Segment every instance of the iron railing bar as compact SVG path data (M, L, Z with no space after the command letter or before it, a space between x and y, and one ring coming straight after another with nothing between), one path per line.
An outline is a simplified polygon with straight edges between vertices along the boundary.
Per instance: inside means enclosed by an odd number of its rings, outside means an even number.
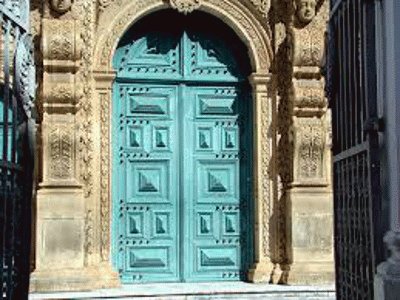
M339 76L338 81L339 85L338 86L339 91L338 95L337 104L338 117L337 121L338 131L338 137L343 137L343 129L344 127L342 122L343 116L341 115L343 99L344 98L343 93L343 80L342 76ZM343 74L343 66L342 62L343 58L343 40L341 26L341 12L339 12L337 18L336 22L338 35L338 49L339 47L338 55L338 59L337 63L339 66L339 74ZM339 139L338 140L338 151L340 152L344 150L343 138Z
M29 24L26 24L21 21L22 18L17 18L14 14L9 11L9 9L4 6L5 5L0 4L0 10L2 14L7 20L11 21L13 26L11 27L18 27L22 29L23 29L24 32L28 32L29 30Z
M336 17L337 12L338 12L341 5L346 1L348 0L337 0L333 7L331 9L329 19L330 20Z
M343 127L344 150L349 148L348 140L349 142L349 134L348 130L349 126L348 121L348 98L349 100L348 93L348 87L347 83L348 69L347 59L348 49L348 39L347 32L346 27L347 29L346 18L346 12L347 10L345 5L343 6L341 23L343 35L342 34L343 40L343 45L344 53L342 62L344 71L341 75L343 79L343 103L344 101L343 109L344 117L342 121Z
M360 144L346 150L345 150L338 154L334 156L334 163L336 163L358 154L369 149L369 144L368 142L364 142Z

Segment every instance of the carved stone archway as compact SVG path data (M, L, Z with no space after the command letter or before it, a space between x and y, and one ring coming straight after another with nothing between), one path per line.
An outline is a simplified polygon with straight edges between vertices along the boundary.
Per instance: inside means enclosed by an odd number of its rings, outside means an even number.
M110 158L110 123L109 112L111 105L111 90L115 75L111 65L114 52L120 39L126 30L142 17L156 11L173 7L186 14L196 9L204 11L221 19L236 32L240 39L247 45L253 70L250 80L253 88L254 111L255 115L254 132L254 142L255 148L254 160L255 222L254 226L255 254L255 264L248 277L253 281L268 281L273 268L271 249L270 220L272 213L274 173L271 158L275 140L274 135L273 115L275 107L271 97L271 76L269 72L272 56L270 33L264 19L256 15L240 1L223 1L219 0L209 1L173 1L169 4L162 0L144 1L127 1L124 8L118 7L118 12L113 19L109 21L109 15L100 18L99 36L95 48L94 63L96 99L101 99L101 123L102 141L100 159L100 168L102 173L101 200L101 206L107 208L101 210L110 212L110 192L112 188L109 184L111 171ZM102 245L101 249L102 259L109 260L109 235L110 213L101 216L102 236ZM109 13L113 15L112 6Z
M120 39L129 28L143 17L157 11L172 8L189 15L193 10L201 10L220 19L232 29L247 47L252 68L252 74L249 79L253 89L254 131L254 151L255 263L248 277L253 281L277 282L276 264L283 272L279 278L286 282L290 265L294 280L301 283L317 281L327 273L328 283L332 274L331 236L329 232L321 234L320 221L331 222L330 197L329 140L326 126L329 122L319 65L322 51L324 22L327 15L327 4L321 9L324 0L307 0L317 4L316 15L303 12L315 19L295 18L296 0L271 1L267 0L73 0L67 10L56 11L49 1L34 0L32 15L34 36L42 43L39 53L42 76L39 101L40 121L39 133L41 146L39 172L40 186L37 195L37 205L35 257L35 270L31 277L31 290L36 291L81 290L118 286L118 274L111 267L110 247L111 203L111 112L112 86L116 75L112 67L112 58Z

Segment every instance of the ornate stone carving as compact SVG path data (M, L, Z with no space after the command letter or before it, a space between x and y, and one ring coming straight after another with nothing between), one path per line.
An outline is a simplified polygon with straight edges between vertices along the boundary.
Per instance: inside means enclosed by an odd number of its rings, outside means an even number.
M70 125L60 125L52 124L48 139L49 141L49 159L50 157L49 175L51 180L67 180L73 178L73 161L74 157L73 153L74 149L74 142L73 138L74 134L73 127Z
M110 142L109 138L110 134L109 130L110 122L110 97L107 97L107 94L103 94L100 96L101 106L101 120L100 124L101 136L103 137L101 141L101 188L100 196L101 214L101 257L103 261L107 261L109 257L109 248L110 242L109 238L110 234L110 188L109 184L110 178L110 163L109 159L110 155Z
M99 4L99 8L101 11L105 9L111 4L113 4L111 3L115 1L113 0L98 0Z
M85 245L86 257L89 255L93 254L94 250L94 220L93 211L89 209L86 213L85 220ZM87 260L86 262L86 266L88 264Z
M323 56L324 54L325 30L328 13L327 2L321 8L321 12L319 18L313 18L307 26L293 29L293 62L294 66L303 67L318 67L321 65ZM317 70L318 76L321 76ZM314 0L308 0L311 1L316 1Z
M63 13L67 12L71 8L73 1L74 0L50 0L50 4L52 9L58 13Z
M249 46L254 70L260 73L268 73L271 61L272 51L270 33L263 25L265 21L264 19L258 23L253 21L254 16L246 8L245 10L240 0L208 0L201 3L202 10L220 15L223 14L225 19L237 32L245 43ZM99 37L96 51L97 67L100 69L105 67L110 68L110 64L112 60L113 51L115 44L129 26L132 21L134 21L144 14L149 9L154 10L158 7L161 8L165 7L165 3L161 0L154 0L140 1L136 0L125 3L126 9L121 12L120 6L110 5L107 9L107 13L116 15L115 19L112 20L103 13L100 18L98 31L106 33ZM264 31L264 35L259 33ZM231 25L228 21L232 21Z
M81 125L80 128L79 148L80 158L80 177L84 185L85 197L91 197L93 186L92 166L93 154L93 138L92 134L93 130L92 125L93 113L92 106L93 88L92 84L93 52L94 46L93 41L95 29L96 0L91 0L82 2L84 9L84 15L82 19L82 31L81 35L82 41L85 46L82 51L82 56L80 70L77 75L78 79L82 84L82 95L79 101L79 106L81 110L78 116Z
M316 1L318 0L295 0L296 8L296 14L298 21L302 22L303 23L308 23L312 21L316 14Z
M192 12L200 7L202 3L202 0L170 0L170 3L171 7L186 15L187 14Z
M324 175L324 157L326 137L326 131L323 122L317 118L299 118L294 122L295 130L295 138L296 158L295 163L296 167L295 178L295 182L313 179L322 179Z
M80 51L79 34L75 31L76 29L75 20L57 20L53 19L51 20L43 20L43 55L44 59L49 60L55 60L64 61L66 60L75 61L80 59Z
M46 96L46 102L51 103L63 103L65 104L70 103L72 104L76 102L75 91L75 87L73 83L60 83L52 85L52 86L49 92Z
M323 86L323 81L311 80L297 80L293 82L294 90L294 114L297 116L319 116L323 115L326 111L327 103Z
M270 0L250 0L250 1L256 8L264 17L267 17L271 5Z

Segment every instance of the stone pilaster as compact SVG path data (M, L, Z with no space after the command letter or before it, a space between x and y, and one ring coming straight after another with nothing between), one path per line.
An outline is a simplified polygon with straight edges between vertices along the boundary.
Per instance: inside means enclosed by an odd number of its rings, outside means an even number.
M287 224L288 256L291 266L288 283L310 284L329 283L334 283L333 236L333 203L331 179L330 125L330 118L324 91L324 81L321 76L320 67L324 50L324 35L328 13L328 1L309 0L308 7L300 6L300 1L294 1L294 18L289 27L289 34L291 38L293 72L292 76L291 99L292 118L289 139L293 148L293 166L292 181L289 186L287 202Z
M249 78L253 87L253 93L254 109L253 114L255 118L254 127L254 155L253 159L254 173L254 223L254 254L255 262L248 275L250 281L255 282L270 282L274 269L273 258L273 254L275 246L275 240L272 234L275 225L272 220L273 213L274 185L274 181L275 167L272 159L272 154L275 149L274 146L275 141L273 113L275 109L271 91L271 79L270 75L262 75L254 74Z
M42 154L42 161L41 170L42 178L37 195L36 255L35 262L36 268L31 277L31 291L53 291L92 288L102 286L101 282L108 279L107 274L99 280L99 274L104 274L87 264L86 255L88 223L87 205L83 188L80 182L78 158L79 152L79 123L77 119L78 104L83 92L82 87L77 76L81 58L81 52L80 29L77 21L72 19L43 19L42 28L43 82L41 93L43 112L41 128Z

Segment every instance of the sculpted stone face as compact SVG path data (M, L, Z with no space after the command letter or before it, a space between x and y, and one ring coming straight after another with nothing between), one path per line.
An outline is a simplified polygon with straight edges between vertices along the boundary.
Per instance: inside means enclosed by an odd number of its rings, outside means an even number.
M297 16L300 22L307 23L311 21L315 16L316 12L316 0L298 0L296 1L297 7Z
M63 13L69 10L72 5L73 0L51 0L51 6L54 11L61 13Z

